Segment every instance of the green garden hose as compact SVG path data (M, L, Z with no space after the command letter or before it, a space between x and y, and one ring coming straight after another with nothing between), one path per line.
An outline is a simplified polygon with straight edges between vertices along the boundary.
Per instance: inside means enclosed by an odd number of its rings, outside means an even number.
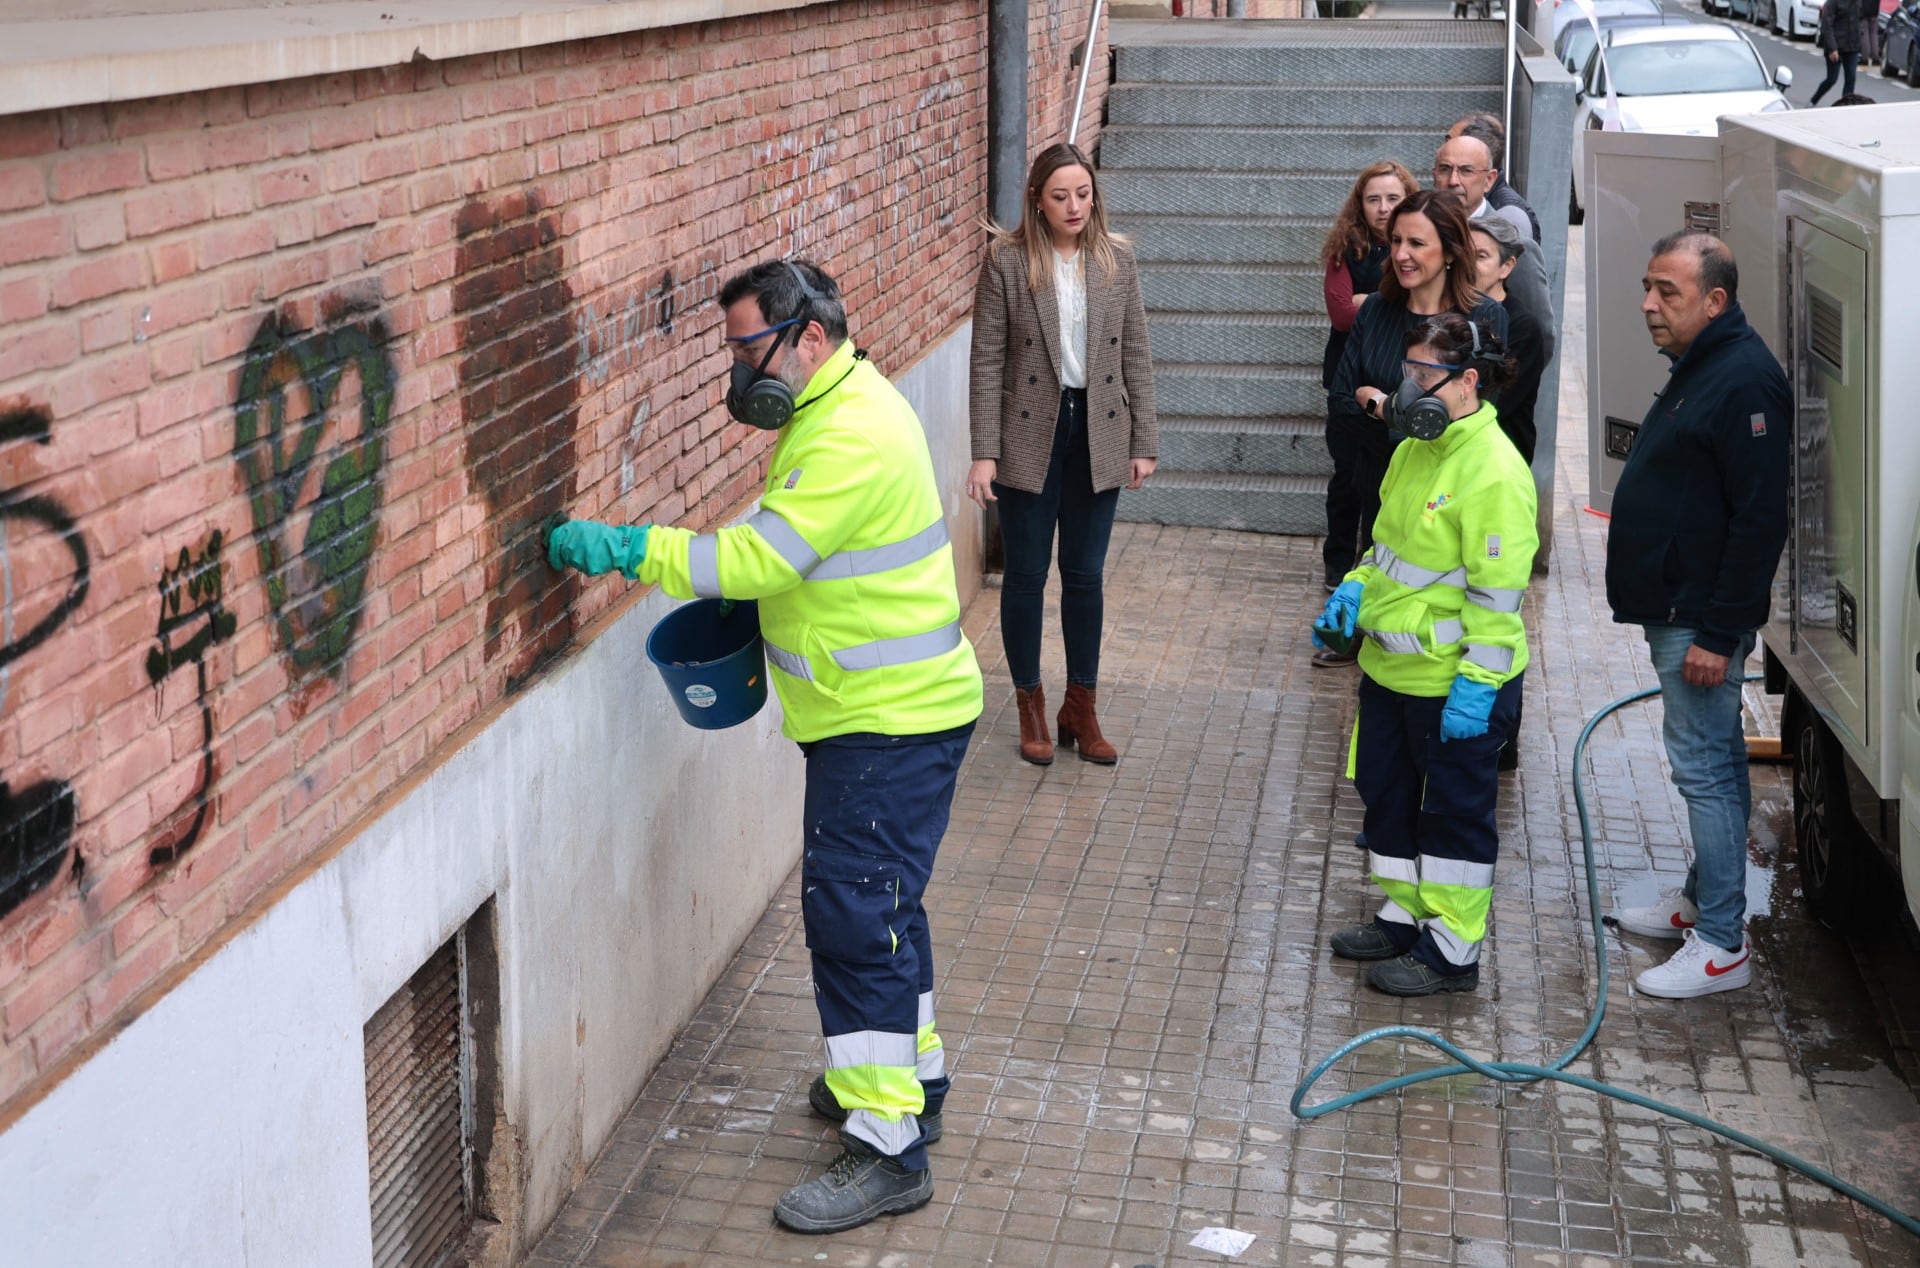
M1467 1054L1440 1035L1411 1026L1381 1027L1350 1039L1313 1068L1291 1096L1290 1110L1298 1119L1312 1120L1428 1080L1474 1072L1495 1082L1521 1084L1550 1079L1648 1109L1734 1141L1851 1198L1920 1237L1920 1219L1894 1208L1891 1204L1774 1145L1693 1112L1632 1091L1566 1071L1567 1067L1594 1041L1605 1014L1608 995L1608 949L1601 915L1592 836L1583 778L1584 756L1589 737L1601 721L1625 706L1659 695L1659 688L1648 688L1616 699L1594 714L1580 733L1573 751L1573 785L1582 843L1587 892L1598 963L1596 1000L1587 1026L1577 1041L1549 1065L1483 1061ZM1336 1064L1363 1046L1390 1039L1418 1041L1444 1053L1456 1063L1395 1077L1315 1105L1302 1104L1311 1088Z

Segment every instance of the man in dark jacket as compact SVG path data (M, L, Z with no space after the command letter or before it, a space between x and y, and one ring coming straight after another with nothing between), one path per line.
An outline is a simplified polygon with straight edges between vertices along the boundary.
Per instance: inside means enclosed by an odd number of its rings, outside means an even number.
M1500 164L1506 147L1504 127L1496 114L1475 113L1458 120L1447 131L1447 140L1469 135L1487 147L1493 163ZM1536 245L1542 242L1542 230L1536 213L1530 205L1507 181L1504 172L1495 172L1491 185L1485 195L1486 200L1496 212L1516 209L1525 216L1532 240Z
M1637 976L1638 989L1653 996L1687 998L1748 985L1750 945L1745 934L1745 849L1751 798L1740 713L1742 669L1769 610L1770 583L1787 535L1792 406L1785 374L1737 304L1737 267L1725 243L1705 233L1680 233L1655 243L1641 308L1656 347L1673 360L1669 380L1642 421L1614 494L1606 563L1607 597L1617 622L1643 625L1662 695L1665 743L1675 782L1687 804L1694 857L1684 888L1666 890L1652 906L1615 910L1615 919L1629 932L1684 941L1672 959Z

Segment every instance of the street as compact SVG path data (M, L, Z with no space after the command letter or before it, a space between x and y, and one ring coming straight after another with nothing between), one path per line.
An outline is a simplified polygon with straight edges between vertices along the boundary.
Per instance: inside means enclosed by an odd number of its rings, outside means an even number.
M1793 40L1771 34L1765 27L1739 20L1705 15L1698 0L1663 0L1666 10L1698 22L1717 22L1737 28L1751 40L1769 69L1784 65L1792 73L1793 83L1785 92L1794 109L1805 108L1810 97L1824 76L1824 57L1811 39ZM1880 68L1862 65L1857 73L1856 91L1881 103L1920 100L1920 92L1901 80L1885 78ZM1836 83L1823 100L1823 107L1837 99L1842 85Z

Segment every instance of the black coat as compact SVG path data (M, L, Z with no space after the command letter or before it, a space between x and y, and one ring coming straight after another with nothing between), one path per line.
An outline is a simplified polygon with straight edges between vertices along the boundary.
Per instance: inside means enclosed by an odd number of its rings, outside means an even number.
M1388 247L1385 242L1373 241L1366 256L1356 259L1350 256L1345 263L1354 296L1377 292L1383 279L1388 256ZM1338 364L1348 338L1348 332L1330 329L1326 346L1324 350L1321 381L1323 388L1329 387L1334 370Z
M1861 19L1865 8L1860 0L1826 0L1821 10L1816 45L1824 51L1856 55L1860 52Z
M1786 540L1793 409L1784 371L1736 304L1707 326L1678 360L1639 428L1613 497L1606 561L1607 596L1616 622L1694 628L1696 645L1715 654L1731 655L1741 638L1767 621L1771 581Z

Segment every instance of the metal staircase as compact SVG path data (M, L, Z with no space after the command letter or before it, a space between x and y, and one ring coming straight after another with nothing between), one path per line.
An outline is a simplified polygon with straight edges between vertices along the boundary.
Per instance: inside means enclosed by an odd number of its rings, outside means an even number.
M1114 21L1108 33L1117 59L1097 161L1112 221L1137 247L1155 365L1161 444L1160 470L1146 489L1121 494L1120 519L1309 535L1324 534L1323 487L1331 469L1324 443L1325 396L1318 379L1326 332L1319 247L1357 171L1387 157L1405 163L1424 184L1443 130L1466 112L1501 109L1504 47L1500 24L1471 21L1184 21Z

